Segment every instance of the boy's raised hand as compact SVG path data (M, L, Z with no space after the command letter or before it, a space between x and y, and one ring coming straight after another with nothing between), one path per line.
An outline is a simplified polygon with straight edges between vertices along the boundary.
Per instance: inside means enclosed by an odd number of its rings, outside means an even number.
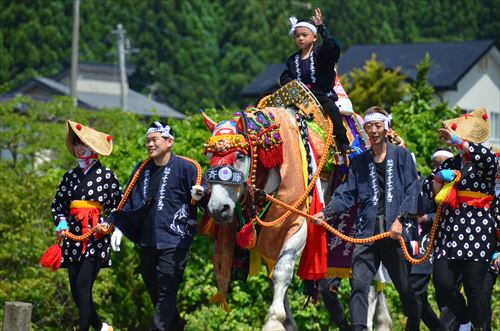
M316 26L319 26L323 24L323 17L320 8L316 8L315 10L315 14L312 18Z

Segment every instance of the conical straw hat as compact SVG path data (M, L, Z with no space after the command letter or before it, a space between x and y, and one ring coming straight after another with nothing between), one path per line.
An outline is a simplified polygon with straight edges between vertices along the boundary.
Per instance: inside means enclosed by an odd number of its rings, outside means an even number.
M489 119L485 108L481 107L472 112L453 119L443 121L443 126L460 138L475 143L482 143L489 138Z
M98 154L103 156L107 156L111 154L113 147L112 137L108 134L97 131L87 126L74 122L70 120L67 120L67 135L66 144L69 151L72 155L76 157L73 147L74 136L76 136L87 146L94 152Z

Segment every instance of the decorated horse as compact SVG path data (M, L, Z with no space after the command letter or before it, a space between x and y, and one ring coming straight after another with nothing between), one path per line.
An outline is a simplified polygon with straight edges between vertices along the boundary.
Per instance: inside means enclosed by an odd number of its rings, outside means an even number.
M210 167L205 174L205 179L210 185L208 207L209 214L214 223L215 250L213 259L219 292L212 300L228 307L226 301L230 278L235 244L250 250L250 274L256 273L261 265L260 258L264 261L270 276L273 289L273 301L269 309L263 330L297 329L288 305L286 292L293 276L295 263L306 245L306 239L314 230L315 225L308 224L302 216L293 214L277 204L271 204L261 197L266 193L272 195L277 199L306 213L315 213L324 207L324 194L320 179L321 172L326 163L331 169L347 163L348 159L341 155L333 143L332 125L314 96L303 84L293 81L259 102L256 108L248 108L231 119L217 123L204 114L205 123L212 134L205 146L205 153L209 159ZM344 116L344 124L351 142L363 149L367 142L358 118L353 112ZM311 266L304 265L303 273L308 273Z

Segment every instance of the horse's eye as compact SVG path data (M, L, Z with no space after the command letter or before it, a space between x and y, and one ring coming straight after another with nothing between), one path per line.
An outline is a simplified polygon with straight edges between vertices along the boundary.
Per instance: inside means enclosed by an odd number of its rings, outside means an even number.
M245 154L240 152L237 152L236 155L236 159L239 160L243 160L245 158Z

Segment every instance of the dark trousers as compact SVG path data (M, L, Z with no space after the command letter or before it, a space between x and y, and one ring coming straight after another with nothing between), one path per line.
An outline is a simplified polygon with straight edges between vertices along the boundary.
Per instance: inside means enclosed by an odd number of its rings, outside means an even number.
M320 280L320 287L319 287L322 299L332 320L339 328L341 330L347 329L347 323L345 319L344 307L338 295L338 291L342 280L341 278L328 278Z
M487 302L486 306L486 310L487 320L486 330L492 330L491 327L492 317L491 302L493 289L497 279L498 275L492 271L488 271L485 277L484 288Z
M188 259L188 249L180 248L157 249L154 247L141 247L140 252L140 269L145 286L149 294L155 309L153 321L154 321L154 330L164 331L182 329L180 316L176 307L176 302L179 286L183 279L183 275Z
M85 259L80 263L69 263L67 265L72 297L78 308L79 314L79 331L87 331L91 326L98 330L102 329L102 323L98 316L92 300L92 290L94 282L100 269L99 261L92 259Z
M440 321L429 303L428 298L428 294L427 290L428 284L431 278L431 275L425 274L410 274L410 283L411 283L416 295L418 306L422 320L429 329L430 331L439 330L441 329Z
M437 301L439 309L440 309L440 323L444 331L445 330L454 330L455 326L458 324L460 324L457 319L453 312L448 307L444 306L441 305L439 301ZM457 293L452 294L457 297L461 296L460 292L462 287L462 277L460 274L460 276L456 281L455 287L454 291Z
M486 296L484 290L484 282L489 264L485 262L462 260L451 260L443 258L434 261L433 274L433 279L436 292L436 297L439 305L448 307L453 313L461 324L471 321L475 327L483 327L487 319L486 302ZM461 293L456 291L457 279L462 276L464 289L467 297L467 305Z
M346 130L343 124L342 118L338 108L333 100L327 96L323 94L318 93L314 94L316 98L321 105L323 109L331 119L333 123L334 131L334 136L336 137L336 141L339 145L339 149L342 145L348 146L350 145L349 141L347 137Z
M351 315L354 330L365 330L367 326L368 296L370 285L381 263L385 266L399 294L404 313L408 318L406 326L406 330L413 330L418 331L420 319L417 300L416 296L409 280L409 276L411 268L410 264L405 260L400 246L397 241L390 239L384 239L368 245L360 244L356 245L353 254L352 270L353 274L351 285L351 299L350 303Z

